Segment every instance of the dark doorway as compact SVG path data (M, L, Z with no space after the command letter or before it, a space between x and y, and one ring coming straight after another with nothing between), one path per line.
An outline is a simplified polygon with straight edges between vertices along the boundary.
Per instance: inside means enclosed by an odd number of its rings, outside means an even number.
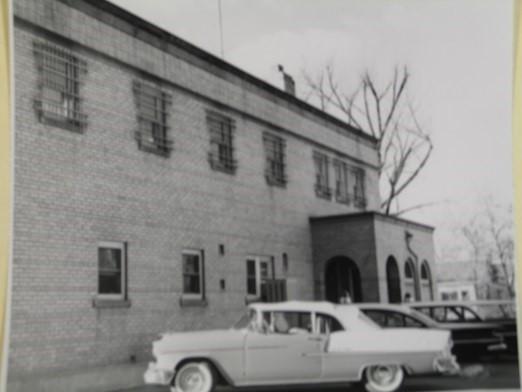
M359 269L353 261L345 257L340 256L331 259L327 262L325 270L325 290L326 300L335 303L341 303L340 299L345 296L346 290L350 295L352 302L361 302L362 299Z
M388 295L388 299L389 303L399 303L402 301L401 288L400 278L400 274L397 262L393 256L389 256L386 265L386 272Z

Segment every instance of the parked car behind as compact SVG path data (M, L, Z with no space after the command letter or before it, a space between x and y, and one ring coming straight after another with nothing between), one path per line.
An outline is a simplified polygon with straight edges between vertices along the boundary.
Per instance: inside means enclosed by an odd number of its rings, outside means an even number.
M368 317L384 328L429 328L449 330L454 344L452 352L456 355L459 361L466 360L472 358L476 360L485 354L506 350L506 345L502 336L498 335L495 331L499 328L498 324L481 322L441 323L410 307L418 304L399 305L385 304L368 304L364 303L357 305Z
M219 380L233 386L255 386L341 383L362 382L368 392L392 392L400 388L405 376L432 373L450 373L458 371L458 366L451 352L452 343L449 331L414 328L409 330L381 328L353 306L336 305L326 302L293 302L251 304L244 315L231 329L194 332L172 332L163 334L160 339L152 343L155 362L151 362L144 376L146 382L169 385L178 392L209 392Z
M452 301L424 302L413 303L408 304L413 308L425 314L441 324L457 326L460 325L468 325L479 326L490 329L494 334L502 337L507 346L508 351L514 354L518 353L516 313L516 306L515 301L507 300L483 300L481 301L472 301L460 302Z

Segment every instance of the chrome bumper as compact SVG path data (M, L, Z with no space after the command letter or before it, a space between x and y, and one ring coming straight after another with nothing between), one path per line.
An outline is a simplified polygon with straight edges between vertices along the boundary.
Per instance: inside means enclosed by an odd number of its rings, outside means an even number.
M450 355L452 356L443 356L435 358L434 363L434 369L438 372L444 374L456 374L460 371L460 367L456 360L456 356Z
M148 367L144 375L144 383L148 384L169 385L174 375L174 372L158 368L156 362L149 362Z

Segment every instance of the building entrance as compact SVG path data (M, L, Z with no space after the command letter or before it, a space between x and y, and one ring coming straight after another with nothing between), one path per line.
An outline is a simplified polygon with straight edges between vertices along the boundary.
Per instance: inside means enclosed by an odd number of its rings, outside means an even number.
M359 270L355 262L343 256L333 258L326 263L325 274L325 288L326 300L335 303L341 303L348 292L351 302L362 302L361 286L360 282L361 280Z

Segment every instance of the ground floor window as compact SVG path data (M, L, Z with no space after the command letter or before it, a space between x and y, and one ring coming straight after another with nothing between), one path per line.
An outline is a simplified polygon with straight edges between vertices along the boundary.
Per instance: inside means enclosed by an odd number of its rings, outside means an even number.
M273 268L270 257L257 256L253 256L246 259L246 281L247 293L248 297L263 298L263 285L272 275Z
M126 269L126 263L125 244L120 242L103 242L98 245L98 296L102 298L113 299L124 299L126 295L126 283L125 279Z
M203 269L203 255L201 250L185 250L182 252L183 274L183 295L187 297L203 298L204 294Z

